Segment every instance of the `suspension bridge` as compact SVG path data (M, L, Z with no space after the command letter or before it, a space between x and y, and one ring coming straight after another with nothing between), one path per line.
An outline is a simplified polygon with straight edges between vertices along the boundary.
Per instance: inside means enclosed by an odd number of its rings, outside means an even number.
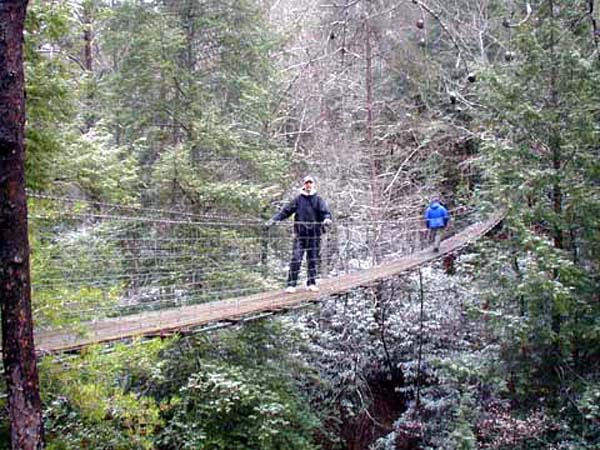
M432 252L421 214L392 221L338 221L332 231L323 237L321 255L319 292L300 290L292 294L283 291L291 243L291 221L273 231L264 230L261 222L251 218L247 220L155 210L30 194L30 225L32 237L32 282L36 349L40 354L74 350L94 344L222 326L296 308L375 283L414 269L471 244L495 227L504 218L504 210L487 215L465 208L453 211L453 234L441 243L440 252Z

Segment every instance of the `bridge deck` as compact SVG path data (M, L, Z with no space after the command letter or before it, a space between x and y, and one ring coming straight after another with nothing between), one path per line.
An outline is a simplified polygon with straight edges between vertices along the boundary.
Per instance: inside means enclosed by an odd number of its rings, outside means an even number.
M431 249L422 251L376 267L358 272L329 279L321 280L319 292L299 291L293 294L287 294L280 290L201 304L148 312L82 324L75 330L40 331L35 333L36 349L41 353L50 353L76 349L97 343L102 343L140 336L156 335L229 320L235 320L262 313L288 309L301 303L315 301L397 275L453 252L473 242L485 234L503 219L504 211L495 214L485 221L473 224L458 234L442 242L439 253L434 253Z

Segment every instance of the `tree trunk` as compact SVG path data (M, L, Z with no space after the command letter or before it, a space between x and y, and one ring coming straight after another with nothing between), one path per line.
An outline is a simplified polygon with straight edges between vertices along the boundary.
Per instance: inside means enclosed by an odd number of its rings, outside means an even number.
M91 15L92 13L86 10L85 13L85 17L83 25L84 29L83 33L84 47L84 63L85 69L89 74L93 73L94 66L93 65L93 27Z
M380 211L381 205L381 198L379 188L377 157L373 143L373 65L372 32L370 18L372 11L371 0L367 1L367 15L365 19L365 59L366 101L366 142L367 154L370 160L372 201L371 218L374 223L372 241L370 244L374 264L378 264L381 260L381 250L379 247L380 226L378 223L381 219Z
M12 449L29 450L42 448L43 436L43 423L34 345L31 309L31 291L29 269L29 250L24 169L24 141L25 105L23 59L23 31L27 5L27 0L1 0L0 5L0 293L2 321L2 352L7 385Z
M365 31L366 35L365 44L365 67L366 71L365 75L366 83L366 139L367 151L369 155L371 164L372 206L373 216L374 220L379 220L378 210L380 198L379 197L377 172L376 157L373 147L373 70L372 66L373 62L371 35L371 25L370 23L371 5L369 0L368 7L368 14L365 20Z
M94 55L93 51L94 29L94 7L92 3L88 1L83 8L83 58L85 70L85 76L89 79L86 85L85 104L86 102L85 113L85 124L82 132L86 133L94 126L96 119L94 112L94 99L95 95L94 76Z

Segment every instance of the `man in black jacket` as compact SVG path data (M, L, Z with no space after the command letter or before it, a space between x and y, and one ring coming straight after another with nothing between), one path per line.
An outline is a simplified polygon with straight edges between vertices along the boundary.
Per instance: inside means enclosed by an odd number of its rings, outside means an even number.
M294 236L292 257L289 270L286 292L291 293L295 292L302 260L305 252L307 256L308 275L307 282L307 289L311 291L319 291L316 285L317 265L319 256L320 238L323 226L329 226L332 221L331 213L326 203L317 193L315 186L315 179L311 176L306 176L303 181L303 187L299 195L291 201L279 212L270 219L265 225L269 227L289 217L294 213Z

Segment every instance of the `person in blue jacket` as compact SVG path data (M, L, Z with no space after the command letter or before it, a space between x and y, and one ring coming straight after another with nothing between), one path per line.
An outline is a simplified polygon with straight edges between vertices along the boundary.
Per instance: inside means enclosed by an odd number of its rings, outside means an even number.
M440 202L438 197L434 195L425 213L425 219L427 228L430 230L430 238L434 243L434 251L439 252L440 243L443 237L444 231L450 219L450 215L448 211Z
M319 257L320 237L324 226L329 226L332 222L332 215L326 203L317 193L315 185L315 179L311 176L306 176L303 180L303 186L299 195L287 204L264 225L268 228L294 214L294 236L292 256L289 269L286 292L291 293L295 292L299 273L303 257L305 252L307 259L307 289L311 291L319 291L316 285L317 265Z

